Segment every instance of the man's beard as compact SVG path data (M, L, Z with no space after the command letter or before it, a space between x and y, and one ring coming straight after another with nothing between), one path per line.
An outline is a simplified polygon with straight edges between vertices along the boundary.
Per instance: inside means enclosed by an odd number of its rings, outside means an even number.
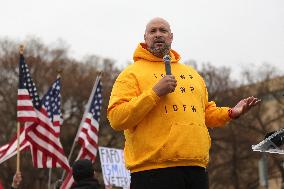
M154 46L155 44L154 42L148 49L151 53L157 57L162 58L166 55L169 54L171 46L171 45L164 43L164 45L160 47L156 47Z

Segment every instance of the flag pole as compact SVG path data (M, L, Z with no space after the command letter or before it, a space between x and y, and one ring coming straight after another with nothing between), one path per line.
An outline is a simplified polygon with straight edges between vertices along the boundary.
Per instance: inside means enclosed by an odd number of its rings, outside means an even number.
M71 157L73 153L77 140L79 133L80 130L83 124L86 117L86 112L89 110L91 103L93 97L97 88L99 81L102 76L102 72L99 72L98 76L96 78L92 91L87 104L85 108L85 109L82 120L81 121L78 129L74 140L68 157L68 162L70 162ZM61 180L63 180L65 176L66 172L66 170L64 170L62 174Z
M20 124L17 120L17 155L16 162L17 160L16 165L16 173L19 173L20 171ZM22 45L20 45L19 50L20 55L23 55L24 51L24 46Z

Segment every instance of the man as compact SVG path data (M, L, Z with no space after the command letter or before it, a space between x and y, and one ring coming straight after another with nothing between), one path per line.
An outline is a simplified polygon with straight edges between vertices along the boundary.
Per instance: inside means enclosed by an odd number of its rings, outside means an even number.
M134 64L129 66L118 76L113 87L108 108L108 117L112 127L116 130L124 130L125 138L125 147L124 151L126 164L127 168L131 171L131 189L174 189L172 188L183 189L187 188L194 189L208 189L208 179L206 169L208 163L211 140L208 132L207 127L216 127L224 125L231 119L239 117L252 107L260 102L258 98L251 97L242 100L232 109L225 107L216 107L215 102L208 102L208 95L204 80L193 68L179 63L180 57L178 53L171 49L171 45L173 37L169 23L165 20L161 18L154 18L147 24L144 37L145 43L140 43L134 53ZM165 66L163 62L163 57L170 54L171 60L172 75L165 75Z
M71 189L99 189L99 184L96 178L95 179L94 169L91 161L87 159L80 159L82 160L78 160L73 164L72 168L73 172L73 177L75 182L74 186L71 187Z

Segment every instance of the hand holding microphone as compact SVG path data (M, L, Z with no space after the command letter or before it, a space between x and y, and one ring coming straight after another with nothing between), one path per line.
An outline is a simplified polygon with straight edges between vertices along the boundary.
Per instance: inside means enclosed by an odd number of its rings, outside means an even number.
M166 76L163 77L153 88L154 92L160 97L168 94L169 93L174 92L175 89L177 85L177 82L174 76L172 75L171 74L171 59L169 55L165 55L163 58L165 65Z

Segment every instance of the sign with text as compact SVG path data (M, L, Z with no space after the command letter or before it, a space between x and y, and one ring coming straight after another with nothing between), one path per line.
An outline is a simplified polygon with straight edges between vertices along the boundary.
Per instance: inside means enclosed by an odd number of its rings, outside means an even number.
M99 147L99 152L102 170L105 185L112 185L118 187L129 188L130 184L130 171L126 169L125 164L123 150L119 149L102 147Z

